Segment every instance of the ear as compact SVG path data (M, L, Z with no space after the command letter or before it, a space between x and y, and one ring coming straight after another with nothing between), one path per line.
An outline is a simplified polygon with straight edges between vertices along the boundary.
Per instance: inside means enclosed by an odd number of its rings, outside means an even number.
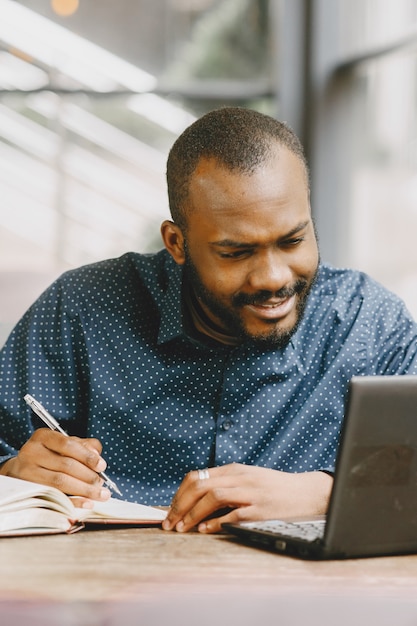
M173 221L165 220L161 226L161 235L165 246L167 250L171 255L176 263L180 265L184 264L185 260L184 245L184 237L181 230Z

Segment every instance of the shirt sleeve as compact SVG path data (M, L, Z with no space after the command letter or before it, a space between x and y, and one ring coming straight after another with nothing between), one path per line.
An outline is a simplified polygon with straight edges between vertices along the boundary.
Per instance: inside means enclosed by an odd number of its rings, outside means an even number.
M383 300L374 312L373 321L369 326L370 352L370 374L387 375L417 374L417 325L401 300L394 296Z
M24 396L29 393L42 403L59 421L68 422L66 428L73 434L83 436L85 427L77 416L83 415L81 404L83 395L82 390L86 383L80 364L84 362L80 357L83 345L79 319L71 306L59 279L43 294L27 312L13 330L0 354L0 464L14 456L31 435L35 428L44 426L25 403Z

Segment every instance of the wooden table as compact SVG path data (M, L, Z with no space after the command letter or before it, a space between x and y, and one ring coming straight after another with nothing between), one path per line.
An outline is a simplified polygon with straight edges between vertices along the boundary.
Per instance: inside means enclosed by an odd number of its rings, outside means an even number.
M244 546L225 535L177 534L154 528L107 529L85 531L71 535L0 538L0 626L27 624L34 626L79 626L179 625L216 626L227 624L240 626L299 625L309 621L313 626L378 625L417 626L417 555L344 561L308 562Z

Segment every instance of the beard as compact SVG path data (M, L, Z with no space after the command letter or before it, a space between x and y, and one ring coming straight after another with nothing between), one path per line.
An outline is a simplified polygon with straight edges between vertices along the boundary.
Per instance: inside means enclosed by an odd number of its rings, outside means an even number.
M199 273L193 262L186 246L185 253L184 271L186 282L193 291L197 298L215 318L221 320L222 326L220 330L227 333L243 342L250 342L263 349L278 349L286 347L299 326L304 314L309 294L317 279L318 271L318 263L311 281L301 278L295 281L292 286L284 287L276 292L261 290L253 294L248 294L241 292L235 293L231 298L230 306L226 304L204 285ZM273 297L283 299L289 298L295 295L297 296L296 313L296 319L291 328L279 328L279 320L269 319L264 322L271 327L260 333L252 333L247 330L241 314L242 307L246 305L262 305ZM216 327L215 323L210 321L211 326Z

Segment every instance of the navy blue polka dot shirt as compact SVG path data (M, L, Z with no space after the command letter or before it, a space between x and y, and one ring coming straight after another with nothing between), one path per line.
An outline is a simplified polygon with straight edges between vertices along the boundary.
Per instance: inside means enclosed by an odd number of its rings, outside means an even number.
M110 475L121 489L125 498L155 505L168 505L186 472L194 469L237 462L296 472L333 469L348 382L352 375L417 374L417 326L399 299L362 273L322 265L299 328L286 348L266 351L247 342L237 347L206 343L187 333L181 301L182 268L177 266L165 250L151 256L132 253L67 272L45 291L19 322L2 351L0 366L0 463L11 458L41 423L26 405L22 397L29 392L51 412L71 435L100 438Z

